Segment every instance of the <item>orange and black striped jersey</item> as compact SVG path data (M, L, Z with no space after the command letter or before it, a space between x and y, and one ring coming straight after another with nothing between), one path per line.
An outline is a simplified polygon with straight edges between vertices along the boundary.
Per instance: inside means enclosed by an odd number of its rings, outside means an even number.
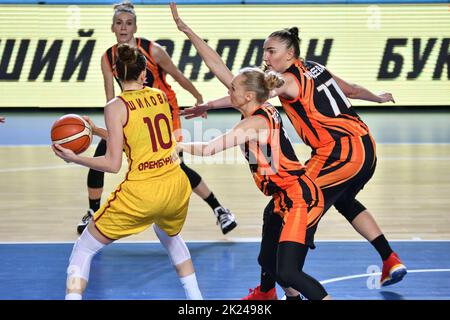
M174 130L177 141L182 141L181 130L181 123L179 113L179 108L175 93L166 80L166 73L156 62L152 54L152 47L153 43L151 41L144 38L136 38L136 43L139 50L143 53L146 58L146 80L145 84L146 86L162 90L166 95L168 99L173 123ZM109 64L111 70L116 80L121 88L121 85L116 73L115 66L117 55L117 44L107 49L104 54Z
M250 141L240 146L245 157L249 164L255 182L259 189L266 195L272 195L277 192L288 188L300 178L298 177L305 173L305 168L299 161L295 153L291 142L284 129L281 117L278 111L269 104L265 104L254 111L251 116L263 117L268 123L269 130L266 141Z
M144 38L136 38L137 48L143 53L146 58L147 62L147 66L146 81L145 85L149 87L156 88L162 90L166 95L169 100L175 97L175 93L170 86L166 81L165 76L165 71L157 64L152 55L151 50L153 42ZM117 48L118 44L115 45L106 50L105 54L108 62L115 78L120 87L121 85L114 67L117 57Z
M369 133L368 127L360 118L357 114L331 74L324 66L312 61L303 62L298 60L285 71L284 76L292 76L295 80L298 86L299 92L298 96L291 100L279 96L282 105L299 136L306 144L315 149L346 136L363 136Z

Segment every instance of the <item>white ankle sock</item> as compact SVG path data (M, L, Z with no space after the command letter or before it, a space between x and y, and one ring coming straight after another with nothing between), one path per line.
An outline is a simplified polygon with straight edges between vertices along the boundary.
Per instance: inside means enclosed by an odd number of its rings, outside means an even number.
M82 300L82 298L81 294L77 293L68 293L67 295L66 293L65 300Z
M201 293L199 289L195 273L192 273L192 274L185 277L180 277L180 281L182 284L185 291L186 297L189 300L203 300Z

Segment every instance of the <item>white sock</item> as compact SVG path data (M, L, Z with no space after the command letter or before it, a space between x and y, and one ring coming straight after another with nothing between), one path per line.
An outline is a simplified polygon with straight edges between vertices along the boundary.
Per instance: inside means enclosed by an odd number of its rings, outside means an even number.
M180 277L180 281L182 284L185 291L186 297L189 300L203 300L201 293L199 289L195 273L192 273L192 274L185 277Z
M77 293L68 293L67 295L66 293L65 300L82 300L82 298L81 294Z

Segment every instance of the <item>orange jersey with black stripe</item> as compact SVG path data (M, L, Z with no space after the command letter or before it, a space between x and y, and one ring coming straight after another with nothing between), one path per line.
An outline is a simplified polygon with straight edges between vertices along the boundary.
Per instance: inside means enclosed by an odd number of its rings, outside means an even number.
M123 91L119 97L125 104L127 109L127 121L123 128L124 136L124 149L128 160L129 168L126 176L126 180L131 181L145 180L151 178L160 177L167 173L179 168L179 161L175 151L176 142L173 136L173 130L169 105L166 97L162 90L146 87L140 90Z
M136 38L137 48L143 53L146 58L146 78L145 85L154 88L162 90L166 95L168 99L171 112L174 129L176 131L177 141L182 141L181 132L178 132L181 127L181 123L179 115L179 108L175 93L166 80L166 73L156 62L152 54L152 41L142 38ZM112 72L119 86L121 86L120 82L117 76L117 73L115 69L115 65L117 57L117 48L118 44L108 48L104 54L110 66Z
M272 195L277 192L289 188L292 184L296 183L300 176L304 174L305 168L299 161L294 151L294 149L284 129L281 117L278 111L271 105L265 104L254 111L251 116L262 117L267 121L269 129L267 137L267 141L250 141L240 146L245 157L248 162L256 184L261 191L266 195Z
M315 62L311 61L302 62L298 60L283 73L284 77L292 76L295 80L297 84L299 93L298 96L291 100L279 96L282 105L299 136L305 143L314 149L316 149L347 136L363 136L369 133L368 127L360 118L357 114L331 74L325 67Z

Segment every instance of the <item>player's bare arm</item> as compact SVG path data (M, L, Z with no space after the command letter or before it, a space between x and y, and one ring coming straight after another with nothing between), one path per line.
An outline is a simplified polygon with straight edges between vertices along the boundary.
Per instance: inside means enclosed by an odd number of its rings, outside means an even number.
M380 103L384 103L392 101L394 104L395 102L392 94L384 92L377 94L373 93L367 89L359 85L347 82L334 74L331 74L336 81L338 85L347 97L351 99L356 99L370 101Z
M189 38L199 54L208 67L227 88L231 88L231 83L233 76L231 72L222 60L218 53L213 49L186 24L179 16L176 5L175 3L171 3L170 6L173 18L179 30L186 34L187 37Z
M108 61L106 55L103 55L101 59L101 67L104 83L104 89L106 98L106 102L107 102L114 98L115 94L114 87L114 76Z
M256 140L261 141L263 144L267 138L267 133L269 129L267 121L260 117L252 116L241 121L227 133L217 137L208 142L179 143L177 147L179 151L184 151L191 154L199 156L210 156L225 150L245 143L249 141Z
M123 139L123 126L126 121L126 110L123 102L119 99L114 99L105 106L105 121L108 133L107 150L105 155L93 158L76 155L71 149L64 148L57 144L52 145L52 148L56 155L67 162L72 162L100 171L116 173L120 170L122 161Z

